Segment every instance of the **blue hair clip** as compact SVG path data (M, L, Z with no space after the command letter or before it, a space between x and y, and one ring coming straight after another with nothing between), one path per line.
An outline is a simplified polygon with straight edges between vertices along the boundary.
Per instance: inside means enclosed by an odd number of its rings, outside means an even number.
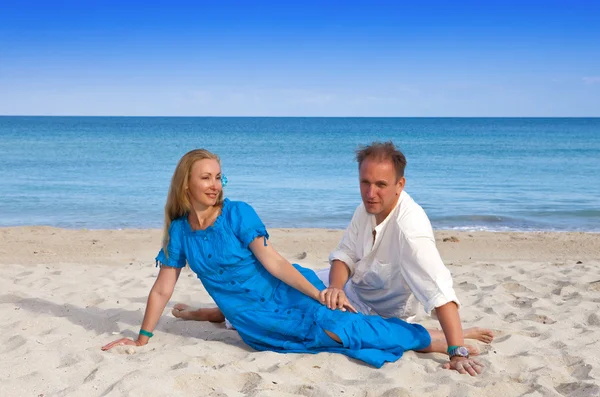
M228 181L227 177L224 175L222 175L221 178L222 187L225 187L227 185Z

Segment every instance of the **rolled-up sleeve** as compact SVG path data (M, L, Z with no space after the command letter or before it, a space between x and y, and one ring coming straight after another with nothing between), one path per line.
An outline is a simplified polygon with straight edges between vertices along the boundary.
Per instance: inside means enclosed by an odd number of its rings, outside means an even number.
M430 313L436 308L454 301L460 309L460 305L453 287L453 281L450 271L444 264L437 249L429 221L425 215L425 219L418 219L424 230L411 230L408 235L403 235L401 241L402 261L403 265L401 271L412 292L424 307L426 313ZM426 221L426 226L421 223Z
M334 260L339 260L345 263L350 270L352 276L353 275L358 261L357 249L358 237L358 215L359 211L357 208L350 223L345 231L341 241L329 257L329 261L330 267Z
M167 246L167 256L163 248L161 249L156 258L156 266L165 266L177 268L183 268L186 264L186 259L183 247L183 225L181 220L174 220L169 227L169 242Z

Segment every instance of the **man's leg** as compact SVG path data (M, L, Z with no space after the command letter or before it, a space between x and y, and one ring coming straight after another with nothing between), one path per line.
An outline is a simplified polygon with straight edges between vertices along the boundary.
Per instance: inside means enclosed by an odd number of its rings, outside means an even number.
M431 336L432 344L423 352L432 352L447 353L448 345L443 331L435 329L427 329ZM463 333L465 339L474 339L488 344L492 342L494 336L492 330L475 327L464 329ZM375 314L366 303L362 302L354 291L349 281L344 288L344 291L353 306L361 313L369 315ZM329 285L329 267L315 272L327 288ZM467 345L466 346L472 356L480 353L476 346ZM333 339L337 341L334 337Z
M442 330L432 329L427 329L431 337L431 345L421 352L430 352L447 353L448 346L445 335ZM477 327L471 327L473 328L468 328L463 331L464 337L466 339L473 339L478 340L487 344L491 343L493 339L493 333L491 330ZM468 345L464 346L469 350L470 355L479 355L479 349L475 346Z

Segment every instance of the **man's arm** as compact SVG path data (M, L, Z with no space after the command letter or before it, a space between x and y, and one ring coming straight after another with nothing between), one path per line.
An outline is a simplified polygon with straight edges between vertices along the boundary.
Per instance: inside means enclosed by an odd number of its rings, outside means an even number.
M405 220L402 234L400 240L402 256L401 260L403 264L401 271L413 294L423 305L427 313L435 310L449 346L462 346L464 342L461 322L458 311L459 303L454 290L452 277L450 271L444 264L437 249L430 223L423 210L411 212L410 219Z
M464 336L457 306L453 301L436 308L436 313L445 335L448 346L464 346ZM479 362L471 358L457 355L450 358L450 362L444 365L444 368L455 370L462 374L467 374L474 376L482 373L483 365Z
M404 276L412 291L428 312L435 310L446 339L447 346L464 346L464 336L459 313L459 303L452 285L452 279L449 271L443 264L436 247L434 237L425 235L414 235L406 239L405 244L410 253L403 269ZM444 368L453 369L463 374L468 373L473 376L481 372L481 365L468 357L454 356Z
M350 276L350 269L347 264L340 260L337 259L332 261L331 267L329 275L330 288L336 288L342 290L347 282Z
M331 263L329 278L330 283L328 288L325 289L320 292L320 301L330 309L342 309L350 304L344 291L344 287L348 280L351 273L350 269L346 263L335 258Z
M464 339L462 326L458 310L458 307L455 302L449 302L441 306L435 308L437 316L447 341L448 346L464 346Z

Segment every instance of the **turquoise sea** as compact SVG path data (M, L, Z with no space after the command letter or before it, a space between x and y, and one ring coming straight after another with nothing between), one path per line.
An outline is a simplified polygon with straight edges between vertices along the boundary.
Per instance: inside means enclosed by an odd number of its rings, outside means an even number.
M425 208L435 228L475 230L519 230L600 231L600 118L204 118L138 117L22 117L0 116L0 226L47 225L70 228L157 228L162 226L162 212L171 175L179 158L190 149L202 147L220 154L229 183L225 190L229 199L246 201L253 205L268 227L300 227L345 228L360 200L354 151L363 143L391 140L403 150L408 160L406 190Z

